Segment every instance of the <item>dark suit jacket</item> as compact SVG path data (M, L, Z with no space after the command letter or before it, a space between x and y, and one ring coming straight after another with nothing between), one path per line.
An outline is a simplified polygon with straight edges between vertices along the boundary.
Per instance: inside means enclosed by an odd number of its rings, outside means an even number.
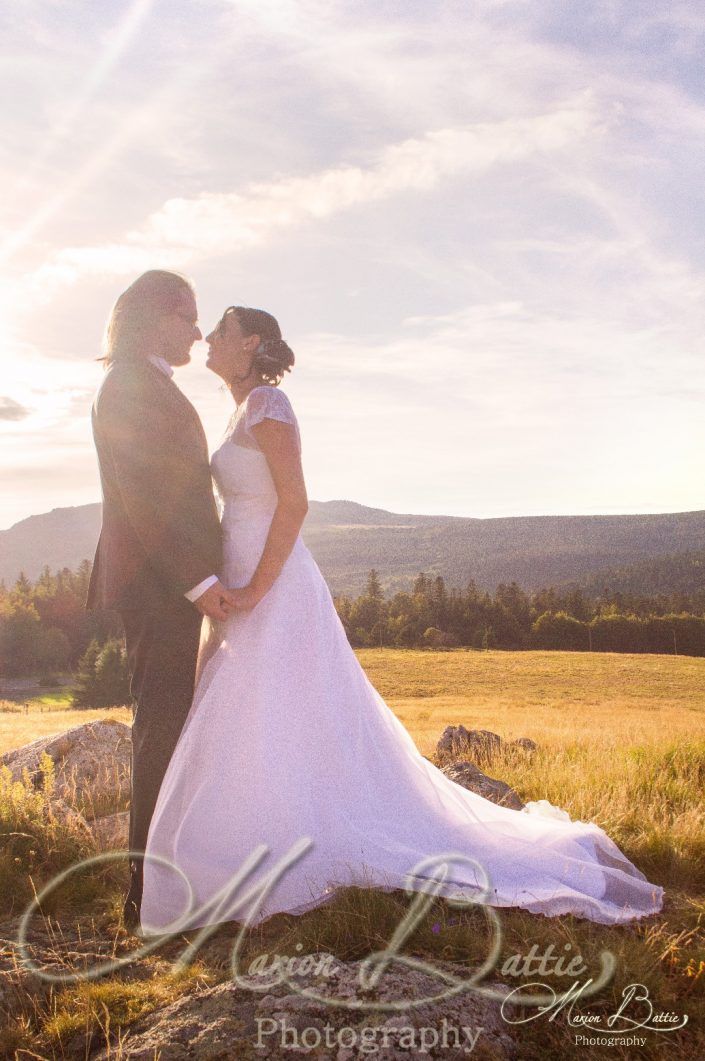
M95 399L92 412L93 433L98 456L103 500L102 527L90 582L87 604L89 608L118 607L138 594L154 590L179 597L212 574L218 574L222 564L222 536L213 492L206 438L196 410L169 377L147 360L115 362L107 370Z

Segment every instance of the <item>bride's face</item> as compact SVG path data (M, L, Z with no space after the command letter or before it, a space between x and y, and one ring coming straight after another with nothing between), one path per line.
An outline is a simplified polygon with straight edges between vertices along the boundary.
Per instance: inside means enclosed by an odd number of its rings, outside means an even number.
M254 353L259 343L258 335L244 335L239 319L235 313L227 313L206 338L209 348L206 365L211 370L227 382L247 376L252 367Z

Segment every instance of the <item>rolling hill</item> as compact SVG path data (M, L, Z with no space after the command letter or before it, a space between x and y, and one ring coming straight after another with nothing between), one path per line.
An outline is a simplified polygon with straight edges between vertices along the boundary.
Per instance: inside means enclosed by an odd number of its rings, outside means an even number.
M492 590L500 583L514 580L527 590L589 579L610 569L624 568L703 549L705 541L705 512L643 515L511 517L487 519L458 517L397 514L347 501L311 502L303 534L334 593L360 593L369 570L376 567L387 590L407 589L419 571L442 575L449 585L464 586L471 578L482 588ZM91 504L32 516L0 532L0 579L11 584L21 570L34 579L45 564L53 570L66 566L72 568L93 555L100 528L100 504Z

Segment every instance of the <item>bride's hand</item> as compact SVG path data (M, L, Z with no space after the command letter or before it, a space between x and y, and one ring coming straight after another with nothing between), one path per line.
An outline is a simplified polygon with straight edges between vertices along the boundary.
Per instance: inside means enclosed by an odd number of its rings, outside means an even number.
M258 593L254 588L249 585L241 588L234 588L230 590L230 597L236 610L250 610L256 606L261 599L262 594Z

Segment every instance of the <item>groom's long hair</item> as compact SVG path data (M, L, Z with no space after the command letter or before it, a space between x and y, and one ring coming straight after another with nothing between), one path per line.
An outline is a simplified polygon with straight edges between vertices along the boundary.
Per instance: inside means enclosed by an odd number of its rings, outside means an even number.
M118 360L134 360L143 357L150 346L158 322L161 317L177 309L184 291L195 293L189 280L180 274L163 270L150 270L138 277L117 299L111 311L105 328L102 345L103 361L106 366Z

